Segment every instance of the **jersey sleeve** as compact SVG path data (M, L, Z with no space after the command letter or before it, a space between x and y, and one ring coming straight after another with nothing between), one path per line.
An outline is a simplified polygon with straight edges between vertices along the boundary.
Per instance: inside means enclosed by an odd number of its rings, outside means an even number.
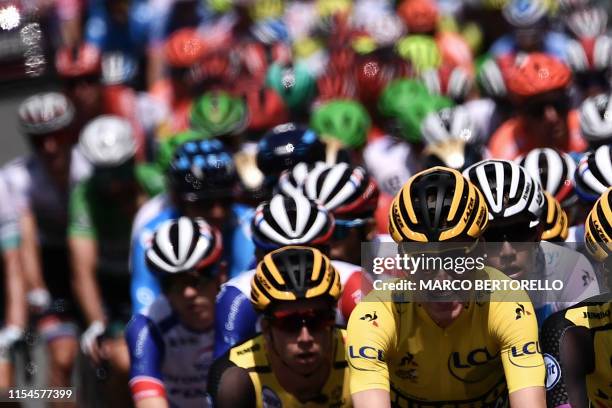
M69 203L68 237L86 237L95 239L97 236L91 213L91 205L87 196L88 184L86 181L78 184L70 194Z
M209 371L207 383L207 399L210 407L230 407L234 408L251 407L256 407L256 395L255 390L246 370L238 371L234 370L232 375L222 378L229 368L237 368L238 366L230 360L228 352L214 362ZM226 391L231 389L231 393Z
M231 240L229 252L230 253L229 266L229 277L233 278L245 271L250 270L254 261L255 248L250 235L250 223L254 213L252 209L241 205L236 205L233 209L236 219L236 224L231 235Z
M343 285L341 297L340 298L338 304L344 322L348 322L352 312L363 296L367 295L371 289L372 283L368 276L359 269L351 274Z
M20 233L18 217L11 195L5 182L4 178L0 176L0 250L5 251L17 248L20 243Z
M131 280L130 283L130 292L132 304L132 310L133 314L142 313L155 299L162 292L158 281L149 269L146 263L145 256L147 245L147 241L152 238L152 234L149 229L143 228L140 234L136 234L132 241L130 257Z
M547 369L546 388L547 402L547 406L553 408L562 407L569 404L569 399L566 387L562 377L560 353L560 347L563 335L568 328L573 326L573 323L565 318L565 311L561 311L550 315L543 324L540 335L540 339Z
M490 302L489 327L493 336L497 339L509 393L525 388L535 386L544 386L545 368L538 339L538 328L535 311L529 300L518 302Z
M153 397L165 397L166 393L160 368L164 357L164 345L162 337L154 323L148 318L141 314L137 314L131 319L126 328L125 336L128 347L130 358L130 363L129 384L133 399L136 401L146 398Z
M351 394L373 389L390 390L388 366L385 358L391 353L396 341L396 327L394 315L392 311L393 303L377 301L375 297L367 297L354 308L348 323L347 348L347 360L350 372L350 390Z
M256 331L256 324L258 317L257 313L252 306L249 298L236 287L227 285L223 287L216 300L215 309L215 332L214 355L215 358L225 354L230 348L255 335Z

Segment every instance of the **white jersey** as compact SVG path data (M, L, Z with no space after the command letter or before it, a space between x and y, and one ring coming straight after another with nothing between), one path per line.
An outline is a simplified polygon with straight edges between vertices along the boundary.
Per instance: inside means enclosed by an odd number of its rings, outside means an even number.
M196 332L184 326L172 309L166 297L161 295L141 314L135 315L126 328L126 336L131 360L130 379L129 383L134 400L152 396L165 396L172 407L207 407L205 395L209 369L213 361L214 330Z
M14 203L14 199L9 190L3 175L0 175L0 250L5 251L11 249L13 249L19 245L20 237L19 223L16 209Z
M34 155L18 158L8 163L3 170L9 189L19 213L30 210L36 218L40 243L44 246L65 246L68 217L68 207L70 191L77 183L90 175L91 171L91 165L75 147L72 152L68 184L68 189L64 192L56 186L39 158Z
M383 192L394 196L408 180L412 175L420 171L419 163L421 162L417 154L413 151L408 143L400 141L389 136L383 136L367 144L364 150L363 155L366 168L376 181Z

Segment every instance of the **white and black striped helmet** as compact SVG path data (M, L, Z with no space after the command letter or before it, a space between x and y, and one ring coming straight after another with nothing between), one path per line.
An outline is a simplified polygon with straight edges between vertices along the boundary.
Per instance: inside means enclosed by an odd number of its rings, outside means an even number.
M72 123L75 116L75 109L73 105L67 97L60 93L54 92L35 94L28 98L21 103L18 110L18 114L20 125L23 131L28 134L33 135L45 134L69 127Z
M268 202L264 202L257 207L251 226L253 241L258 248L266 250L271 250L290 245L310 245L325 244L332 235L334 228L334 218L326 208L300 194L296 194L289 197L277 194Z
M379 194L379 189L373 178L362 167L349 165L343 162L332 165L316 167L310 171L303 185L303 192L306 197L324 206L337 217L347 216L354 217L362 217L372 216L377 206Z
M89 122L84 128L81 133L79 141L79 148L85 157L96 167L117 167L134 157L136 150L136 144L131 124L125 119L118 116L110 115L104 115L96 118Z
M287 196L292 196L296 194L302 194L303 185L310 171L316 167L322 167L327 166L325 162L319 161L312 164L301 162L294 166L293 168L283 171L280 176L276 188L278 193Z
M510 161L488 159L475 164L466 169L463 173L482 193L488 205L490 221L495 222L517 217L530 219L529 227L532 228L539 224L544 206L544 196L540 184L530 176L524 168Z
M575 188L578 196L587 202L594 203L608 188L612 186L612 162L611 145L604 145L591 152L586 153L581 159L577 167L575 174Z
M487 96L495 98L503 98L507 96L508 90L507 92L506 82L501 69L498 63L493 57L485 61L480 67L477 78L482 89Z
M574 161L569 154L550 148L536 148L515 160L516 163L525 168L529 175L539 182L543 189L549 193L560 203L565 207L573 203L576 197L574 193L573 181L576 165Z
M219 232L200 218L194 220L187 217L180 217L179 219L167 220L157 227L152 238L152 245L146 252L146 262L150 269L159 276L164 276L193 271L200 271L213 265L220 259L222 251L222 241Z
M612 141L612 105L609 94L601 94L585 99L581 105L579 110L580 116L580 126L583 137L590 143L598 144Z

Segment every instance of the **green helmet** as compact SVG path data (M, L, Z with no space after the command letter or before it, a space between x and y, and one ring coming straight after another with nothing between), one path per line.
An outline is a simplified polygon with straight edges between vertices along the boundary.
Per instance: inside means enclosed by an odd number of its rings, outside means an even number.
M418 80L410 79L397 79L390 82L383 90L378 102L378 108L381 114L388 117L394 116L401 108L401 107L411 103L416 99L424 97L429 95L429 92L424 83Z
M272 88L279 93L289 108L293 110L303 108L311 101L315 94L315 80L304 63L297 63L294 65L283 65L278 63L274 63L268 68L266 79L266 85Z
M379 111L386 117L390 119L396 129L396 133L404 138L409 142L416 143L421 141L421 123L429 113L453 106L452 100L438 95L429 95L423 84L413 80L397 80L390 83L383 92L379 101Z
M333 100L323 104L316 109L311 117L310 126L316 133L322 136L329 136L339 140L345 147L358 148L364 145L371 125L371 120L366 110L359 102L348 100Z
M191 127L195 130L204 133L210 138L219 137L236 134L242 131L248 122L248 116L245 103L241 98L235 97L223 91L211 91L206 93L196 101L191 108L190 117Z
M189 130L175 134L162 140L159 144L157 153L156 162L159 169L165 172L168 168L176 150L179 146L189 141L206 139L207 137L202 133L191 130Z
M409 61L414 69L419 74L430 69L436 69L442 64L442 57L435 39L430 36L424 35L410 35L399 40L396 45L397 54L404 59Z

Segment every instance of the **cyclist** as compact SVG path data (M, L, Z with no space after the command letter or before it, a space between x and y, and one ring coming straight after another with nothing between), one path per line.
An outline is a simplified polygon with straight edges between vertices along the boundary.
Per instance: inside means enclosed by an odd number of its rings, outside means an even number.
M540 324L552 313L572 305L589 297L599 294L599 286L592 267L586 258L577 252L542 240L543 231L549 232L547 201L538 182L533 179L524 168L510 161L490 159L477 163L465 170L464 174L482 193L489 208L489 227L482 237L487 241L494 243L495 249L489 252L487 260L489 264L514 279L528 279L561 280L565 283L562 291L541 291L529 292Z
M18 215L9 191L4 179L0 176L0 250L2 254L2 262L0 266L0 321L0 395L5 396L7 389L14 385L13 368L10 352L13 346L23 335L27 320L26 295L26 288L20 260L19 248L20 244L20 234L18 222Z
M612 352L612 298L609 292L586 300L579 304L550 316L543 325L540 337L547 366L547 402L549 407L585 407L589 406L606 407L612 403L612 389L609 357ZM607 279L610 289L610 248L608 244L611 234L610 220L612 220L612 189L608 189L596 203L587 219L585 235L586 249L590 256Z
M111 402L123 405L130 399L126 385L129 366L129 358L125 342L122 336L124 327L130 316L128 259L130 230L132 221L138 209L149 196L147 175L140 172L134 160L136 144L128 121L114 116L102 116L93 120L83 129L79 141L79 149L95 169L90 177L81 181L70 194L68 234L68 244L72 269L72 282L75 294L88 327L81 337L81 349L96 365L106 360L111 368L106 385L114 392L107 394Z
M149 269L145 261L145 255L153 232L161 222L184 215L192 218L201 217L222 233L224 250L223 259L227 264L229 277L234 277L247 270L253 261L253 246L247 226L253 215L252 209L236 202L238 182L232 157L222 143L215 139L189 141L178 147L167 173L168 193L155 197L145 204L137 215L132 231L132 242L130 259L131 277L131 294L133 315L142 311L162 292L158 281Z
M256 250L256 260L261 261L267 252L289 245L308 245L317 248L327 255L330 251L329 242L334 230L334 218L328 210L298 193L289 197L275 195L269 202L265 202L258 206L251 227ZM216 300L215 357L223 354L233 346L255 335L259 327L257 315L249 302L250 294L250 282L256 271L252 269L226 282ZM361 297L362 283L362 269L357 265L339 260L332 259L332 264L339 274L343 292L338 304L337 323L345 324L352 310Z
M75 127L75 107L63 94L50 92L37 94L26 99L19 107L18 116L21 131L25 136L33 153L14 160L5 166L3 170L9 190L18 212L20 232L22 239L20 251L23 271L28 287L27 300L36 321L37 330L45 342L48 359L48 376L49 386L64 387L70 386L74 363L78 353L77 326L78 313L70 286L70 267L66 237L68 222L69 195L76 184L88 176L92 168L80 151L74 148L79 135Z
M428 405L505 406L520 407L545 407L544 378L545 374L542 357L537 348L537 322L530 302L478 302L474 301L412 302L391 301L389 295L374 290L354 310L348 324L347 348L352 398L355 407ZM473 246L488 226L487 202L477 188L457 171L441 167L434 167L414 175L395 197L390 213L390 232L395 242L458 242ZM456 279L457 275L450 271L434 271L437 278ZM483 272L494 280L504 276L496 270L486 267Z
M343 331L334 327L336 302L341 294L340 277L328 258L315 248L296 246L288 246L267 254L259 264L251 285L251 303L262 315L262 333L252 339L233 347L213 364L209 373L208 390L210 399L215 407L310 406L316 407L351 406L348 387L348 372L346 366Z
M589 144L590 149L595 149L600 146L612 142L612 112L610 102L610 98L608 94L601 94L587 98L583 101L580 107L580 127L582 135Z
M160 224L154 233L151 246L146 253L147 262L161 282L162 294L143 312L133 316L127 326L125 335L130 354L130 387L136 408L177 406L184 407L206 406L204 389L209 368L212 363L214 299L225 272L220 262L222 250L221 234L201 219L182 217L176 220L167 220Z
M582 152L587 146L580 134L577 111L570 109L570 100L567 92L571 79L571 72L564 63L544 54L532 53L518 59L508 71L506 83L509 92L517 106L517 116L504 122L491 137L488 146L493 158L512 159L537 147L552 147L568 152Z

